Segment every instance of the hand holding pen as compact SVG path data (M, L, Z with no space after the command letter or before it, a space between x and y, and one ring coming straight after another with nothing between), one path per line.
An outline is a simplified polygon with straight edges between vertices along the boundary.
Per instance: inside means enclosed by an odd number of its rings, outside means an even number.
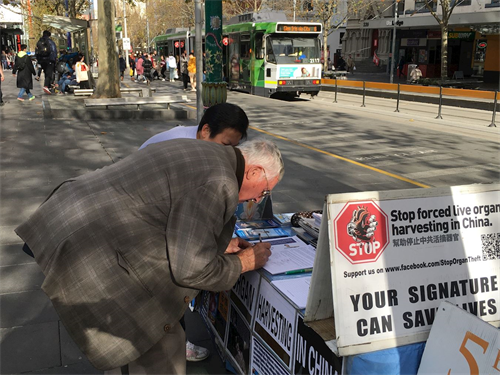
M271 254L270 247L271 249L271 244L267 242L262 242L261 236L259 236L259 242L250 247L240 251L235 254L239 257L242 264L242 273L260 268L264 266L267 262Z

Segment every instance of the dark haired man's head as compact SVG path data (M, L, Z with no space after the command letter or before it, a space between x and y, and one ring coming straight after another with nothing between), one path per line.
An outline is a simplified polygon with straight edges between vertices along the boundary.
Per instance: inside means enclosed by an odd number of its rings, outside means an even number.
M27 45L25 44L21 44L20 49L21 47L21 51L23 51L27 49Z
M44 30L43 33L43 37L49 37L51 36L51 32L47 30Z
M238 145L241 139L246 138L249 121L245 112L237 105L229 103L223 103L208 108L205 112L199 124L197 134L197 139L201 139L226 145Z

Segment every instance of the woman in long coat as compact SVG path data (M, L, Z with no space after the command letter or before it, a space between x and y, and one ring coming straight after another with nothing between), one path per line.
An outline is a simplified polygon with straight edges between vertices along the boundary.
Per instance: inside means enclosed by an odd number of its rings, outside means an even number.
M33 89L33 82L32 76L36 76L36 72L32 63L31 59L27 53L26 54L27 45L23 44L21 46L21 51L17 54L15 58L15 62L13 70L15 76L17 72L17 86L20 90L17 99L20 101L24 101L23 95L26 91L29 100L35 99L35 96L29 91Z

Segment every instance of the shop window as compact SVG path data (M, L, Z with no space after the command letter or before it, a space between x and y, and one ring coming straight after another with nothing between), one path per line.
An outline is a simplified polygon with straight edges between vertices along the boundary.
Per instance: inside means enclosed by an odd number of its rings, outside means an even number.
M500 7L500 0L491 0L491 3L489 4L485 4L486 9L487 8L494 7Z
M419 13L426 13L430 12L428 8L427 8L425 4L428 1L422 0L417 0L419 1L415 1L415 11ZM434 1L432 7L432 8L435 12L437 8L437 5Z
M398 15L403 15L405 11L405 0L400 0L398 3Z
M458 6L470 6L471 4L471 0L453 0L451 2L451 6L453 6L454 5L456 1L458 1L457 7Z

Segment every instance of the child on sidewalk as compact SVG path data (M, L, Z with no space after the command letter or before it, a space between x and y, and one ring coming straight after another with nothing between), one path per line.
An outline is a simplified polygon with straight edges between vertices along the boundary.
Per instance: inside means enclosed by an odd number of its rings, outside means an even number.
M35 96L29 91L33 89L32 75L33 76L37 75L30 57L26 52L27 48L27 44L21 44L21 49L16 56L13 71L14 77L17 72L17 86L20 90L17 99L20 101L24 101L23 95L26 91L29 100L35 99Z
M84 60L84 56L81 52L78 55L78 61L75 65L76 81L79 83L80 89L90 89L89 76L88 78L89 67L85 64Z

